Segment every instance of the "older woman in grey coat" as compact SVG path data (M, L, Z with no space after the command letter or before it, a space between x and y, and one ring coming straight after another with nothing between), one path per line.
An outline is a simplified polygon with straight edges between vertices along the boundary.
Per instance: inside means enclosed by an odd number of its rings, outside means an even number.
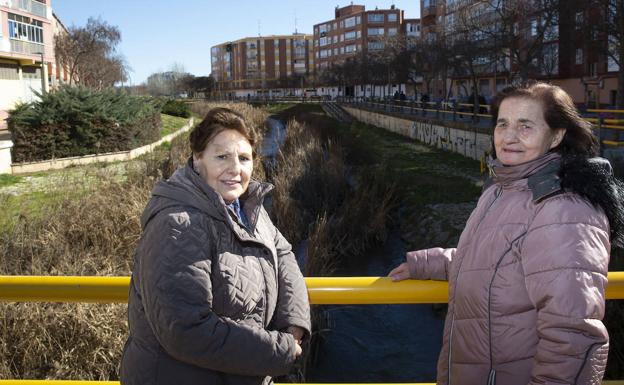
M203 121L191 132L190 139L193 155L185 167L176 171L170 179L157 184L141 219L143 233L137 249L129 296L129 337L124 350L121 368L121 384L271 384L271 376L287 374L301 351L300 342L310 334L309 304L305 284L289 244L271 221L262 205L263 199L273 186L251 180L255 142L253 131L239 114L227 109L212 109Z

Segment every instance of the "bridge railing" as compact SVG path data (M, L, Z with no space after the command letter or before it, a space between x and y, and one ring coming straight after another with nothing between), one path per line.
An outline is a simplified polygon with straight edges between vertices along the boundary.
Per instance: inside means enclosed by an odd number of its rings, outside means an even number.
M472 104L443 101L434 102L409 100L383 100L340 97L338 102L365 108L370 110L391 113L396 113L411 116L458 122L470 122L480 127L491 128L491 121L490 106L486 104L480 104L476 107ZM624 110L602 109L585 109L581 111L584 118L593 124L596 134L600 139L601 146L618 147L624 146Z
M441 303L447 302L448 284L442 281L424 281L408 280L400 282L394 282L384 277L307 277L306 283L311 304L394 304ZM130 277L38 276L0 276L0 301L11 302L55 302L122 303L127 302ZM118 381L69 381L39 380L0 380L0 385L119 385ZM608 300L624 299L624 272L609 272L608 277L609 282L605 293ZM605 381L604 384L613 385L624 385L624 381Z

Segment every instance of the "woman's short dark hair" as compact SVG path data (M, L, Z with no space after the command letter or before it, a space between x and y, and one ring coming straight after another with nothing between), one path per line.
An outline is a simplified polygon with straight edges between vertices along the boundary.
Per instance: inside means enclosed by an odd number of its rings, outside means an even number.
M210 141L221 132L229 129L236 130L246 138L250 144L255 154L256 134L254 128L246 122L244 117L239 113L227 108L220 107L211 109L200 123L192 129L189 138L191 149L194 154L198 154L202 152Z
M540 102L543 107L545 120L551 129L565 128L566 132L562 141L554 150L563 155L577 155L591 157L597 156L599 152L599 143L592 130L592 125L581 117L570 95L561 88L557 86L542 82L529 82L519 86L507 87L495 96L491 104L492 122L495 127L498 117L499 109L503 100L512 97L527 98Z

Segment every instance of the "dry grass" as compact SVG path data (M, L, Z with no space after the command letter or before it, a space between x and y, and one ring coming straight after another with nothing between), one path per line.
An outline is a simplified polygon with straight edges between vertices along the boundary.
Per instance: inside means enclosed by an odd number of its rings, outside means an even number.
M271 182L275 185L272 214L276 224L288 239L295 245L305 242L305 262L303 270L305 276L330 276L350 263L360 262L364 251L372 245L385 239L391 210L394 206L394 186L385 178L388 174L381 168L365 168L353 169L346 164L344 150L332 132L336 122L325 117L303 112L290 115L296 118L288 121L286 139L279 154L276 170L272 174ZM305 378L308 370L313 366L327 327L324 313L318 307L312 307L313 330L310 345L304 349L305 358L296 372L285 380L295 381Z
M130 275L133 249L140 234L139 216L148 198L151 188L148 177L121 182L100 183L85 195L65 199L56 205L48 207L44 215L37 218L22 217L17 219L12 229L0 234L0 275ZM126 305L60 304L28 304L0 303L0 363L0 378L101 379L115 379L127 328L126 319Z
M69 194L81 181L68 183L59 200L47 205L39 215L22 214L12 219L12 225L0 230L0 275L127 275L131 272L134 249L140 234L139 218L155 182L185 163L189 154L188 137L184 135L128 167L125 180L103 175L97 183L85 183L82 194ZM386 222L392 201L391 190L378 172L351 170L344 162L343 148L324 134L328 127L321 125L314 127L292 121L288 125L288 137L278 161L278 167L273 181L276 186L273 203L274 213L278 226L294 245L307 238L306 275L318 276L331 275L344 258L356 258L365 247L384 238ZM116 380L123 345L127 335L126 305L34 303L30 304L0 303L0 379L26 378ZM242 112L257 126L262 126L267 113L242 104L227 105ZM320 343L323 328L322 314L314 313L315 337L312 345ZM309 360L288 378L295 381L302 380ZM201 114L216 105L203 104L195 106L194 111ZM263 171L258 158L255 177L264 179Z
M139 219L155 182L163 177L167 177L178 167L184 163L189 155L188 136L184 135L128 167L126 180L102 174L96 184L86 180L73 180L69 183L63 183L65 191L58 191L60 199L45 203L35 216L26 211L11 219L11 226L4 226L0 231L0 275L130 275L133 253L140 234ZM127 331L126 304L98 304L0 303L0 379L26 378L115 380ZM237 103L231 107L248 114L255 124L267 114ZM258 167L259 177L263 177L262 167ZM84 190L79 194L72 193L78 188ZM9 198L0 197L0 204Z

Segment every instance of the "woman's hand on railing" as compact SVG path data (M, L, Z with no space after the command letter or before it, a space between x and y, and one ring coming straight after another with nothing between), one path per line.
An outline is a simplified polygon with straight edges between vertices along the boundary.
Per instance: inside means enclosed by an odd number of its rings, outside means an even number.
M396 282L408 279L410 278L409 266L408 266L407 262L404 262L392 270L388 275L392 280Z

